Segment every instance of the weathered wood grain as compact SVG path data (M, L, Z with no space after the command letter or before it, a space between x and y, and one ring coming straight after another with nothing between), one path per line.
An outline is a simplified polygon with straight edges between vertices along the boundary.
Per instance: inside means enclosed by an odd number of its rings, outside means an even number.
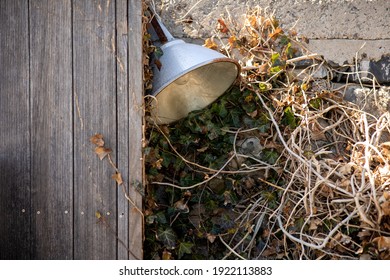
M142 25L142 1L130 0L128 10L128 28L129 82L129 118L130 122L128 127L130 151L129 176L130 187L129 192L130 197L139 209L142 209L142 204L143 198L139 191L135 189L137 185L142 187L143 177L142 146L143 132L143 87L142 36L139 34L143 34ZM130 204L129 245L130 250L135 254L129 255L130 259L138 258L142 260L143 254L143 218L133 205Z
M30 161L29 99L28 22L28 7L23 0L5 0L0 2L0 259L31 259L30 248Z
M117 159L118 167L122 175L124 182L123 186L119 186L117 190L118 204L118 259L129 259L129 233L128 229L129 225L129 204L123 192L123 188L128 194L129 184L128 182L129 174L128 168L129 164L129 140L128 136L129 118L128 72L128 40L127 31L128 27L127 12L127 0L116 0L116 62L117 84L117 108L118 122L117 126L118 146L118 150Z
M137 0L61 0L57 1L43 0L26 1L22 0L0 0L0 259L142 259L143 227L143 217L129 202L111 177L115 171L106 160L100 161L94 151L94 145L88 140L96 133L103 134L107 146L112 149L112 158L122 174L128 193L139 209L142 209L142 197L134 186L142 185L142 122L143 110L141 1ZM102 216L99 220L96 213Z
M103 134L106 142L106 146L112 148L114 158L117 150L116 73L115 38L115 1L95 1L73 0L73 62L74 100L74 189L74 259L116 259L117 255L117 188L114 180L112 180L113 170L106 162L100 161L93 151L94 147L89 141L90 137L97 133ZM95 215L98 211L102 216L99 222Z
M72 94L72 60L71 21L71 0L56 1L42 0L33 0L30 6L30 63L31 71L30 75L31 83L31 186L32 213L31 213L33 241L32 246L33 259L73 259L73 177Z

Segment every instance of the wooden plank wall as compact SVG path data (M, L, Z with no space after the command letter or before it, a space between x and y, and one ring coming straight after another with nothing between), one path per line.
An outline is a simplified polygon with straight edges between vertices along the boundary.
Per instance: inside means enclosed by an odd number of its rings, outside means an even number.
M28 9L23 1L0 1L0 214L0 257L13 259L20 258L31 258L30 243L31 238L30 231L31 221L30 217L31 205L30 194L31 168L30 131L29 68L29 34Z
M142 67L142 8L140 0L56 0L1 0L0 6L0 259L142 259L143 218L127 199L111 177L114 171L107 162L100 161L93 151L94 147L88 139L96 133L103 134L107 146L113 150L112 157L122 174L127 192L138 207L142 209L142 197L134 187L135 182L142 182L142 118L143 114ZM96 211L102 214L100 221L96 218Z

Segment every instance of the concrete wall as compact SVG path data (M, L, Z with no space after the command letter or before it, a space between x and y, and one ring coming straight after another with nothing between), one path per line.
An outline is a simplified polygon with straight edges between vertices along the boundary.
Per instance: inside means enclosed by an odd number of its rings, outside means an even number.
M293 27L299 34L309 38L309 50L324 55L326 59L341 64L347 62L351 63L357 52L359 58L364 57L377 60L383 55L390 55L390 0L150 0L151 5L155 5L156 9L161 16L165 24L174 36L178 38L184 38L188 41L194 41L200 43L204 39L211 36L217 20L221 14L225 15L229 14L239 20L248 8L258 6L274 11L282 26L287 29Z

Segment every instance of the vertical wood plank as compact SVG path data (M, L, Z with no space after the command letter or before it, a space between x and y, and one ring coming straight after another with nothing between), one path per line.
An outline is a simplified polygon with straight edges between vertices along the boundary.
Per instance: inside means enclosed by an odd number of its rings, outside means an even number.
M0 259L27 259L31 258L30 251L30 173L29 158L30 154L29 131L29 101L28 20L28 3L23 0L6 0L0 2Z
M143 178L142 148L143 130L143 70L142 55L143 51L142 44L142 38L143 34L142 27L142 1L136 0L129 0L128 19L129 23L128 32L128 48L129 74L129 121L130 119L129 128L130 158L129 169L129 180L130 184L129 195L139 209L142 209L142 204L143 198L135 186L142 186ZM129 244L129 249L134 253L129 256L132 259L143 259L143 218L133 205L130 205Z
M72 105L72 55L71 32L71 0L52 1L48 0L33 0L30 6L30 39L31 55L30 59L31 71L31 138L32 206L33 259L71 259L73 255L73 174Z
M113 150L113 156L115 156L117 138L116 117L116 75L115 40L115 1L103 0L91 1L73 0L73 56L74 104L75 108L74 117L74 158L75 207L74 234L74 259L116 259L117 255L117 212L117 188L115 182L111 178L114 170L104 161L100 161L93 151L94 147L89 141L90 137L97 133L103 134L107 146ZM96 218L97 210L102 216L103 223Z
M128 57L128 41L127 30L128 26L127 13L127 0L116 0L116 55L117 91L118 139L118 152L117 157L118 167L122 175L124 181L124 185L118 187L118 255L118 259L129 259L129 234L128 230L129 226L129 203L125 197L122 187L124 187L127 194L129 186L128 181L129 175L128 171L129 161L129 140L128 136L129 122L129 107L128 84L128 65L127 61Z

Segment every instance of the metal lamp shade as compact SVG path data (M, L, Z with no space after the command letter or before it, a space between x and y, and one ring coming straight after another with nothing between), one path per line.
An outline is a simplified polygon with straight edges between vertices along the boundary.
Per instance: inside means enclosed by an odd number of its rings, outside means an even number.
M152 116L158 124L168 124L187 116L189 112L204 108L213 102L229 88L238 76L240 69L239 64L232 59L228 58L220 53L198 45L190 44L178 39L174 39L161 46L162 55L159 59L158 68L157 63L153 63L153 88L152 93L155 97L152 106Z

